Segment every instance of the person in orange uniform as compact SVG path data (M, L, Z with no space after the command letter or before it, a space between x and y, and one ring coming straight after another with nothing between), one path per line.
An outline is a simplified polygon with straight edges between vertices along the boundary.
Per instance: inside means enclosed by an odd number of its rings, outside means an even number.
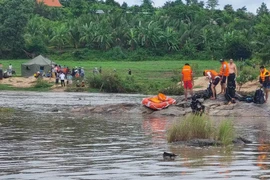
M213 100L216 99L216 86L219 82L221 78L220 77L218 73L214 70L205 70L203 73L203 75L208 77L210 83L211 83L212 96L213 97L209 98Z
M193 96L193 87L194 83L193 78L193 73L191 68L189 64L187 63L183 66L182 71L182 77L181 86L183 82L184 83L184 87L185 101L187 101L187 99L188 91L189 91L191 96Z
M225 94L226 84L227 78L229 75L229 66L227 62L222 59L220 59L221 64L219 76L221 77L220 86L221 84L221 92L219 93L224 94Z
M270 88L270 74L268 70L265 70L267 69L263 66L261 66L260 69L260 76L259 81L261 84L264 90L265 96L265 102L267 102L268 98L268 92Z

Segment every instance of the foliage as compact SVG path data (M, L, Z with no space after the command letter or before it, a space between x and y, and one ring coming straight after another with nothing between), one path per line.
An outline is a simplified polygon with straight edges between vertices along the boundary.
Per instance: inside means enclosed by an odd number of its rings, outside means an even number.
M133 93L137 92L137 93L141 91L141 87L134 82L134 78L132 76L124 78L120 77L117 73L113 72L111 73L106 73L94 75L89 78L89 84L91 88L95 88L100 90L98 91L113 93Z
M0 40L1 38L0 45L0 57L21 57L21 52L25 45L25 42L23 37L24 33L24 27L26 26L27 22L28 21L33 10L34 5L32 1L26 0L19 0L21 1L13 0L1 0L0 3L0 23L1 21L0 30Z
M174 84L170 85L171 86L165 88L159 91L162 93L168 95L182 95L184 94L184 90L183 86L180 86L176 84Z
M233 124L231 120L223 120L219 125L219 127L217 129L217 136L216 134L217 140L219 140L223 143L221 144L227 145L231 144L234 139L235 136Z
M226 5L223 10L215 10L219 0L208 0L205 7L203 1L188 0L185 4L181 0L173 2L166 2L163 7L155 8L151 0L143 0L140 5L129 7L125 2L121 5L113 0L100 1L90 0L62 0L63 8L52 8L30 0L0 0L0 19L2 23L0 27L0 58L28 56L33 56L42 53L53 55L59 59L64 58L79 60L123 60L142 61L161 57L173 59L175 57L182 59L218 59L222 58L249 59L255 55L265 62L269 62L270 32L268 26L270 19L269 10L264 2L258 9L258 15L247 12L245 7L235 10L230 5ZM99 52L100 56L93 56L90 52Z
M257 78L259 73L257 72L260 72L256 69L252 67L248 66L244 66L238 75L238 78L237 76L236 80L239 85L239 92L241 89L242 85L248 82L248 81L252 81L256 79Z
M52 87L52 84L40 78L38 78L35 85L33 87L37 89L44 89Z
M185 141L193 139L213 139L221 141L223 145L227 145L231 144L235 134L234 135L234 130L232 121L226 120L222 121L218 127L215 127L208 116L205 115L201 116L193 115L189 115L183 120L179 120L174 122L170 128L168 129L167 138L168 142Z

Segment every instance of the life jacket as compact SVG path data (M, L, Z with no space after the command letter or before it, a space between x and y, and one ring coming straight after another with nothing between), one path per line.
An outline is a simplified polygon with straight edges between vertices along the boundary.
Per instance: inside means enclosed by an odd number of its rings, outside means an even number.
M216 71L212 70L205 70L205 74L207 74L207 72L210 72L211 76L212 81L213 80L219 76L219 75Z
M190 66L189 65L185 65L182 69L183 81L191 81L192 79L192 70Z
M262 82L263 82L267 81L268 83L269 79L269 71L266 70L266 68L264 68L264 72L260 72L260 77ZM268 74L267 75L267 73L268 73Z
M222 63L220 70L220 74L221 76L225 76L228 77L229 75L229 64L225 61L223 62ZM226 65L226 69L224 69L224 65Z

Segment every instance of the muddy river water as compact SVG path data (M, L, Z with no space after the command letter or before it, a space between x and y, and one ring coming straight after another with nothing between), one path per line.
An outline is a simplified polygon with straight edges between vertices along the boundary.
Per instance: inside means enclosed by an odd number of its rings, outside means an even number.
M134 101L139 104L143 95L100 94L82 93L44 93L22 92L0 92L0 107L7 107L16 108L15 112L6 113L0 116L0 179L47 179L123 179L244 179L270 179L270 146L269 142L270 118L232 118L236 129L241 135L254 142L243 146L238 146L231 149L218 147L204 148L187 147L166 143L166 129L174 119L170 117L158 117L144 116L136 114L112 116L94 115L90 117L78 117L68 112L68 108L88 105L111 104ZM164 160L162 156L164 151L172 152L178 155L174 160ZM59 112L50 111L54 107L59 108ZM220 120L213 117L213 120Z

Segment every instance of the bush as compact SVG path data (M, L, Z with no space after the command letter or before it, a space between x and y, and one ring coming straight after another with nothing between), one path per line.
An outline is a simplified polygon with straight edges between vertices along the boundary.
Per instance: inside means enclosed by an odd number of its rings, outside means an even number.
M52 87L52 84L48 83L50 82L45 81L42 79L38 78L38 81L37 79L35 86L34 84L34 88L39 88L37 89L41 88L39 89L44 88L48 88Z
M104 54L106 55L105 56L109 58L107 59L118 60L123 60L127 58L127 55L125 54L120 46L117 46L113 48Z
M204 115L202 116L190 115L185 118L185 119L181 121L179 120L173 123L171 127L170 127L168 131L167 138L168 142L185 141L193 139L212 139L216 140L221 141L223 145L227 145L231 144L235 134L232 121L225 120L221 122L219 126L216 128L211 121L209 117Z
M89 78L89 84L91 88L95 88L100 90L100 91L112 93L134 93L141 92L142 88L137 84L136 84L134 79L133 76L129 76L125 78L121 78L118 74L114 73L108 74L109 73L104 73L102 74L96 75Z
M159 91L162 93L168 95L182 95L184 94L184 90L183 86L180 86L176 84L172 84L172 85L168 87L161 90Z
M249 67L245 66L247 67L243 67L242 72L241 70L237 78L236 79L236 80L239 85L239 92L241 89L242 85L248 82L248 81L252 81L256 79L258 75L258 70L255 69L251 67Z

